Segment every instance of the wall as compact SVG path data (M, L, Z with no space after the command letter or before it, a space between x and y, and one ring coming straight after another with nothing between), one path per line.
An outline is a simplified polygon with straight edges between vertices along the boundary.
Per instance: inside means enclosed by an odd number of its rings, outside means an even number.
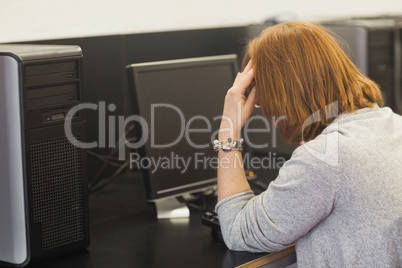
M279 14L297 19L337 16L385 14L402 13L402 0L379 0L353 1L348 0L328 1L309 0L301 1L282 0L278 1L268 0L205 0L201 1L181 0L141 0L116 0L112 1L98 0L73 0L65 1L43 0L19 0L15 1L5 0L0 0L0 43L91 36L118 34L206 28L243 25L262 22L268 17L275 16Z

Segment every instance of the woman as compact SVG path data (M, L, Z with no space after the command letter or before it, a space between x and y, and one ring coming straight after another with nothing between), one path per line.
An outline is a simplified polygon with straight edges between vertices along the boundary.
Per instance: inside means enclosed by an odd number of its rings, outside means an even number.
M390 108L379 108L383 103L380 90L376 84L361 74L323 27L305 22L290 22L268 28L257 38L250 42L244 61L247 65L227 93L225 101L219 139L215 144L220 160L218 172L218 203L216 209L218 213L225 242L230 249L257 252L272 252L296 243L298 267L402 267L402 117L393 113ZM302 143L280 170L278 176L261 195L254 196L246 180L242 166L238 162L241 157L239 148L240 130L250 116L256 103L261 106L263 114L270 120L284 116L285 120L276 120L276 126L289 143ZM247 100L244 93L252 87Z

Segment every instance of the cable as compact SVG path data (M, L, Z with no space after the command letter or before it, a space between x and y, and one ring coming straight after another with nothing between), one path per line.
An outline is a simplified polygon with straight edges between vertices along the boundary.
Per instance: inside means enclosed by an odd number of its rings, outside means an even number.
M113 166L116 167L120 167L121 165L121 163L114 163L116 162L122 162L116 158L108 157L107 155L103 155L99 154L89 151L87 151L88 155L90 155L102 161L103 162L109 161L108 164Z
M89 190L89 194L92 194L102 189L113 182L122 171L127 167L129 163L127 162L126 162L118 169L117 169L113 175L109 177L104 179L104 181L107 180L109 181L107 181L102 184L98 185L97 187L93 187L93 188Z
M103 164L95 176L90 185L90 188L94 186L99 182L100 178L101 175L108 165L109 165L110 161L108 160L103 160ZM109 157L111 157L114 153L116 150L116 148L112 149L114 150L111 150L108 156Z
M93 152L87 151L88 154L98 159L104 163L99 170L94 178L88 185L89 193L93 193L103 188L108 185L115 180L116 176L118 176L129 164L129 160L122 163L118 163L122 161L113 156L125 139L127 134L134 128L134 125L130 125L126 131L124 135L122 135L118 141L118 145L110 151L108 155L97 154ZM101 178L101 176L104 171L109 165L118 169L109 177L105 178ZM130 142L135 141L138 139L133 137L125 141ZM98 185L101 181L104 181L107 180L104 184Z

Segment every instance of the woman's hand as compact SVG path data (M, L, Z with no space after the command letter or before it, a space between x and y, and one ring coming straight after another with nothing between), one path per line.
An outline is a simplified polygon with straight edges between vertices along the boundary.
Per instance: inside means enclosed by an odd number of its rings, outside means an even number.
M232 86L228 91L225 98L223 114L219 134L219 140L230 138L235 139L239 139L239 134L241 129L250 117L254 109L255 99L255 86L251 91L247 99L245 95L246 90L250 85L254 78L254 74L251 61L249 61L243 72L238 74Z

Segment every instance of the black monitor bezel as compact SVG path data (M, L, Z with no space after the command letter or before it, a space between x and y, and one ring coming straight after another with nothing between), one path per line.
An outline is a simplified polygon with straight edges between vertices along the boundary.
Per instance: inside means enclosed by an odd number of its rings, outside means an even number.
M222 55L203 57L190 58L141 63L133 64L126 66L128 84L131 97L132 113L142 116L139 110L137 91L138 83L138 76L140 72L144 72L162 70L168 70L178 68L187 68L198 67L221 64L228 64L232 65L233 73L233 80L235 77L239 70L238 65L238 59L236 54L230 54L226 55ZM158 200L180 196L195 192L199 192L212 187L216 187L217 177L199 181L201 182L205 181L205 183L197 183L197 186L192 183L184 186L180 189L173 190L166 193L159 194L157 190L153 186L151 177L148 169L142 169L143 176L146 190L146 196L148 201L153 202ZM135 124L135 129L137 137L142 137L142 130L139 124ZM137 149L141 157L147 156L145 145ZM178 187L172 187L171 189L180 188Z

